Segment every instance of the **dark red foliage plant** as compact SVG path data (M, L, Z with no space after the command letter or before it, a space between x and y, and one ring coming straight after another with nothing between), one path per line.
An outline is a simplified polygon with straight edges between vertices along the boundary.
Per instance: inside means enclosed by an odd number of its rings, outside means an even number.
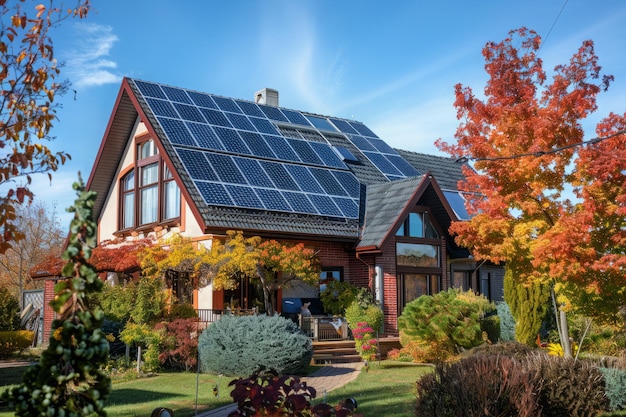
M198 329L198 324L196 319L176 319L169 323L165 322L157 324L154 329L158 330L164 327L166 333L163 342L163 347L162 351L159 355L159 361L163 364L170 368L188 371L195 369L197 364L198 350L198 339L197 335Z
M227 417L285 417L289 416L300 417L308 416L317 417L346 417L350 416L357 417L352 413L356 408L356 401L349 399L335 407L325 404L318 404L312 407L310 402L316 395L316 390L296 376L279 376L274 372L267 372L261 369L248 378L233 380L229 385L234 387L231 393L234 402L238 404L238 409L230 413Z

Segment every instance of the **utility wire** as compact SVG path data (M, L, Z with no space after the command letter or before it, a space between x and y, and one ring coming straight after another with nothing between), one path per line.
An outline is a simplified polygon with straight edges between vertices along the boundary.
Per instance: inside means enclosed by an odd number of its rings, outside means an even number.
M549 150L516 154L508 156L490 157L483 158L463 157L456 160L455 162L464 163L470 160L477 161L491 161L510 160L530 156L540 157L544 155L553 154L565 150L589 144L594 144L626 133L626 130L621 130L604 137L596 137L589 140L571 144L565 146L554 148Z
M565 0L565 1L562 7L545 37L543 39L539 47L538 52L540 51L542 47L545 43L550 35L556 24L564 10L569 0Z

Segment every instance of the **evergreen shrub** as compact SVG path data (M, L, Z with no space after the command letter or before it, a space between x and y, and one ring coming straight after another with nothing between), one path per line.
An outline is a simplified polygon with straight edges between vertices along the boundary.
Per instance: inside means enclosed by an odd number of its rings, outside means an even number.
M0 287L0 331L10 331L19 329L20 322L19 311L20 313L19 301L10 293L8 289L4 287Z
M202 369L206 372L242 377L250 375L262 368L274 371L281 375L302 374L310 363L313 353L312 342L293 321L277 316L235 316L225 315L217 321L211 324L200 336L198 345Z
M626 409L626 370L611 368L598 368L604 377L605 385L605 391L606 395L609 400L609 406L612 411L622 410Z
M382 328L384 320L384 314L378 303L368 289L362 288L358 292L355 298L346 309L345 314L346 319L349 325L350 329L356 329L359 323L366 323L376 332L380 331Z
M515 341L515 320L507 303L505 302L496 302L497 314L500 319L500 332L499 341L505 341L510 342Z

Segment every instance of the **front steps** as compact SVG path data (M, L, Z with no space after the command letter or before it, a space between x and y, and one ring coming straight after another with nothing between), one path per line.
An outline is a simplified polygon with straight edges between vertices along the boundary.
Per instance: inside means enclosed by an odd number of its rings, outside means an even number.
M314 364L326 364L341 363L358 362L362 361L355 348L355 344L354 340L342 340L338 341L313 341L314 354L311 363Z

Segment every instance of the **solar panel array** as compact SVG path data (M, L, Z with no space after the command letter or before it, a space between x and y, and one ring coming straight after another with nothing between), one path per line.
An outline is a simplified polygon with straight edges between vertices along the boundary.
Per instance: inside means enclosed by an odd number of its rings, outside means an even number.
M311 214L353 219L359 217L360 183L325 138L318 134L320 142L306 136L315 134L315 128L304 113L238 100L132 79L169 140L206 203L212 205ZM300 137L286 137L277 129L278 124L301 125Z

